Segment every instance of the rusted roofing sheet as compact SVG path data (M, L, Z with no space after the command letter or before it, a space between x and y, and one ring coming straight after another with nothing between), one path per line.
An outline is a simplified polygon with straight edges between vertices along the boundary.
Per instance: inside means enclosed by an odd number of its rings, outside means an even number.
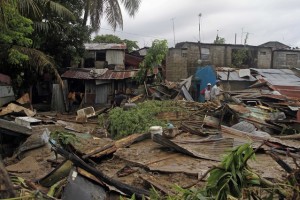
M10 85L8 84L11 84L11 78L8 76L0 73L0 85L2 83Z
M272 87L272 89L273 89L281 93L281 94L286 96L292 98L300 99L300 86L284 86L274 85L270 87Z
M119 71L107 70L103 75L95 77L90 75L90 71L93 69L89 69L85 68L86 69L72 69L67 71L60 76L63 78L81 79L84 80L121 80L129 78L133 78L138 72L138 70L129 70ZM155 67L153 71L155 75L156 74L158 73L158 69L156 68Z

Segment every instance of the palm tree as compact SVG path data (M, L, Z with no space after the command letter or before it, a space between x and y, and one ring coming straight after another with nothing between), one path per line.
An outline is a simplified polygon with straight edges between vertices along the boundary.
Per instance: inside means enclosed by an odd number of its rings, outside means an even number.
M41 30L45 31L49 27L49 23L47 23L47 16L44 15L44 10L50 11L58 17L65 18L74 19L73 14L68 9L61 5L55 2L48 0L0 0L0 35L3 34L4 36L8 35L8 36L12 33L16 33L21 36L21 40L19 37L10 37L15 39L19 39L21 41L17 42L13 40L7 40L2 43L0 42L0 47L3 46L6 51L10 52L14 52L16 56L14 61L11 66L13 67L20 62L24 62L25 66L30 66L36 71L42 72L44 68L48 68L52 70L61 86L63 88L65 87L57 71L54 63L51 58L46 55L42 52L38 50L31 47L31 39L27 37L32 31L30 27L30 20L33 21L33 27L37 30ZM21 20L24 20L28 23L20 29L16 28L11 24L16 17ZM15 14L14 16L12 13L8 14L9 11L13 11Z
M87 25L88 18L90 19L90 23L92 27L94 30L98 30L100 28L101 20L104 16L114 31L119 26L122 30L123 28L123 19L121 10L120 5L121 3L125 8L125 9L131 17L135 17L134 16L138 10L141 2L141 0L86 0L85 3L83 25Z

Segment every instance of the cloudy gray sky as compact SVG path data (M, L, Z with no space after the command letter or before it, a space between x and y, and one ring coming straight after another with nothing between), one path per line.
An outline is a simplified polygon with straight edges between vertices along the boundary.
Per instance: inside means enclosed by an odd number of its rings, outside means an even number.
M109 26L103 21L99 34L114 34L123 39L135 40L139 42L140 47L147 46L151 46L153 39L167 39L170 47L174 46L173 27L172 18L174 18L175 36L176 43L186 41L197 42L199 37L199 13L203 14L200 19L201 35L201 42L208 43L212 43L216 36L218 30L220 37L224 37L227 43L234 44L235 40L235 32L237 35L237 44L241 44L241 39L244 40L247 32L249 33L248 44L253 45L258 45L268 41L278 41L294 47L300 47L300 0L142 0L139 11L134 18L130 18L127 14L124 13L124 26L123 30L116 30L116 32L111 31Z

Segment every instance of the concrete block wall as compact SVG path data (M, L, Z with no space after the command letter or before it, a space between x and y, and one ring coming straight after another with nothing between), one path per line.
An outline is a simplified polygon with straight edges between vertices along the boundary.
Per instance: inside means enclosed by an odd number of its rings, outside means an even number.
M184 57L184 56L181 49L169 49L169 51L166 58L166 79L170 81L179 81L180 79L184 79L188 77L187 68L187 57Z
M258 51L258 56L257 54L258 59L258 63L257 64L258 68L265 69L269 69L272 64L272 52L271 48L259 48Z
M278 69L288 68L292 68L295 67L300 68L300 51L274 51L273 54L273 68Z

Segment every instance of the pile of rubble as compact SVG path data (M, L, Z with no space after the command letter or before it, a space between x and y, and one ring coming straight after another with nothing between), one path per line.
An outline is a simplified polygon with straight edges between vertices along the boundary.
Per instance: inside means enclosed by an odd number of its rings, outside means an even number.
M256 151L256 160L249 163L251 168L262 177L275 183L282 183L293 173L299 178L300 138L299 99L268 93L261 88L256 87L248 90L228 92L221 107L212 102L201 103L183 100L177 100L177 105L185 110L184 116L174 112L161 113L156 117L166 122L172 123L172 127L165 127L161 134L145 133L137 133L118 140L109 139L108 130L98 125L97 114L110 111L106 108L102 109L91 114L83 112L84 120L76 120L76 116L53 113L32 113L22 117L16 116L14 112L7 112L8 107L1 110L2 115L0 133L23 136L24 140L14 152L12 156L4 159L0 164L0 198L10 198L18 196L26 198L63 199L119 199L119 195L129 197L134 194L138 197L144 196L149 197L151 188L154 188L163 195L175 195L178 191L173 188L175 184L182 188L201 187L205 184L207 173L210 169L218 164L229 150L242 144L250 143ZM145 89L161 100L169 96L173 98L180 94L185 94L186 88L186 81L180 88L176 93L169 93L166 84Z

